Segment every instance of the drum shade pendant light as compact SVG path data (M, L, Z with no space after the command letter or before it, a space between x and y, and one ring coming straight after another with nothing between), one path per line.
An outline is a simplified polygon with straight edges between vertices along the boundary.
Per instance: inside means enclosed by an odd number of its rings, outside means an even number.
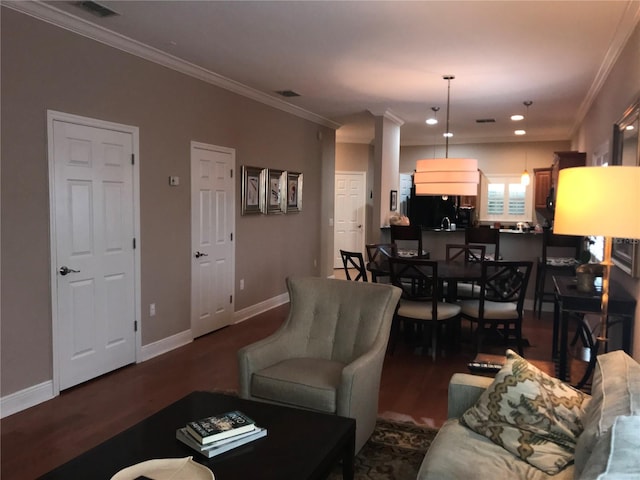
M524 171L521 176L521 184L525 186L529 185L531 180L530 175L527 169L527 152L528 148L525 145L525 166ZM526 106L525 127L525 134L528 127L528 108L532 105L533 101L526 101L522 103Z
M414 177L415 195L470 196L477 196L477 186L479 182L479 174L476 159L466 158L448 158L448 147L449 139L452 135L449 129L450 107L450 81L456 77L452 75L442 76L448 83L445 140L445 158L423 159L417 161Z

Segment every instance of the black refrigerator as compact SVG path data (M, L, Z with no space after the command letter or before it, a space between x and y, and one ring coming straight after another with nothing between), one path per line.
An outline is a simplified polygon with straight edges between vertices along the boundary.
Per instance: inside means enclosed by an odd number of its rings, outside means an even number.
M444 216L448 217L451 223L457 223L457 210L456 205L457 197L451 195L445 200L440 196L421 195L419 196L415 194L415 187L412 187L409 202L408 211L408 215L411 225L420 225L426 228L440 228Z

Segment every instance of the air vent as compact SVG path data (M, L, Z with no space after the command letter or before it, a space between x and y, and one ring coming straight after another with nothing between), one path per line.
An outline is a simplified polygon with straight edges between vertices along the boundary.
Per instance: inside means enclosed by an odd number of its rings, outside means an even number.
M486 118L482 119L478 119L477 118L476 123L495 123L496 121L495 119L491 118Z
M77 2L78 6L95 15L103 18L113 16L119 15L118 13L94 1L81 1Z
M297 97L301 95L295 92L296 91L288 90L280 90L282 91L277 91L275 92L284 97L290 98L291 97Z

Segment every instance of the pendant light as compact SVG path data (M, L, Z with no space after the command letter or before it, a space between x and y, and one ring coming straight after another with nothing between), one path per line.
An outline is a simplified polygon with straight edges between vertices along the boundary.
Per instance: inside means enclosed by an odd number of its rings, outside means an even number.
M438 112L440 108L438 107L431 107L431 110L434 112L432 116L426 119L425 123L429 125L434 125L438 124L437 116L437 112Z
M422 159L417 161L414 178L415 190L416 195L440 195L444 197L450 195L476 196L479 179L479 174L476 159L464 158L448 158L448 147L449 139L452 135L449 128L450 108L450 81L456 77L451 75L442 76L448 83L445 140L445 158Z
M528 148L525 144L525 166L524 171L521 176L521 184L525 186L529 185L531 180L530 175L527 169L527 158ZM525 121L525 130L525 135L528 128L528 110L530 106L531 106L533 102L529 100L522 103L526 106Z

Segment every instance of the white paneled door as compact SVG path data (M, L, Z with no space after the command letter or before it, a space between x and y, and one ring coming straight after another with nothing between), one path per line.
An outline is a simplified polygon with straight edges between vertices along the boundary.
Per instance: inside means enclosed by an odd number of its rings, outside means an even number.
M52 298L54 310L54 369L57 373L59 389L65 389L136 361L136 287L134 172L133 159L135 126L126 131L106 122L93 121L95 126L82 122L91 120L49 112L49 134L52 216Z
M191 149L192 268L191 303L191 327L194 338L228 325L233 322L234 306L233 294L234 276L234 245L233 240L235 203L233 171L235 166L235 150L227 148L192 142Z
M335 194L334 257L334 268L342 268L343 266L339 251L343 250L359 252L364 252L364 231L365 209L366 204L365 193L366 176L364 172L335 172Z

